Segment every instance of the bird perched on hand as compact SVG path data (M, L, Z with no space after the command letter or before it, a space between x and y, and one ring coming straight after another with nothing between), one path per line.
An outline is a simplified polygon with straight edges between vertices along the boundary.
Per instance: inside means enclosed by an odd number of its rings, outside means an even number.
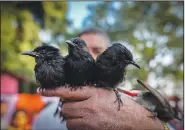
M88 85L93 85L94 81L94 71L95 61L89 52L87 47L85 41L81 39L78 37L74 38L72 38L72 39L65 42L68 44L68 49L69 53L65 58L65 64L64 68L65 68L66 79L66 83L70 85L73 89L75 89L81 86Z
M178 114L176 110L172 107L167 99L159 92L153 88L148 85L145 85L142 81L138 80L136 81L146 89L148 90L147 92L143 92L139 94L135 97L135 101L146 108L148 110L151 112L152 112L152 116L150 116L154 118L157 117L161 120L167 122L175 118L179 120L181 120L178 116Z
M44 88L47 89L54 89L65 84L65 79L64 66L65 62L64 57L60 54L60 50L59 49L52 46L45 45L39 46L32 51L22 53L22 55L26 55L31 56L35 58L36 64L34 69L35 73L36 80L41 86L40 88L42 92ZM58 112L58 107L55 113L55 114L55 116ZM59 104L61 104L61 100L63 99L60 99Z
M96 62L96 86L99 87L107 89L113 89L117 97L116 102L118 102L118 111L120 108L120 104L122 104L119 93L118 92L116 89L117 85L123 81L125 73L125 69L127 65L131 64L137 67L138 68L140 68L139 65L138 65L134 62L132 54L126 47L119 43L115 43L110 47L105 50L102 54L97 57Z

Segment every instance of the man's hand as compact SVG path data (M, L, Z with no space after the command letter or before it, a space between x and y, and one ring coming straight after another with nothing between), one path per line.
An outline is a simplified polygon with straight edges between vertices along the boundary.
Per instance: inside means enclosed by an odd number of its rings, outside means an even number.
M64 98L66 101L62 106L62 112L66 119L66 123L68 130L164 130L163 126L160 120L148 117L151 113L135 102L130 98L123 94L121 96L123 103L123 107L122 105L119 112L117 109L117 101L115 104L116 97L114 92L109 90L87 86L82 87L82 89L78 89L75 91L71 91L70 89L62 87L55 90L46 90L41 94L44 96L56 96Z

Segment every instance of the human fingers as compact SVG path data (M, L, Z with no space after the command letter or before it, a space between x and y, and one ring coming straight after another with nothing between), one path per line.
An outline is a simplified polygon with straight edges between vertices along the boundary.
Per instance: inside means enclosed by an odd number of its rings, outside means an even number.
M43 96L52 97L54 96L61 97L65 100L78 101L85 100L92 96L96 90L96 88L89 86L84 86L75 90L71 90L71 88L63 87L59 87L55 89L51 90L50 89L46 89L42 92L39 93Z

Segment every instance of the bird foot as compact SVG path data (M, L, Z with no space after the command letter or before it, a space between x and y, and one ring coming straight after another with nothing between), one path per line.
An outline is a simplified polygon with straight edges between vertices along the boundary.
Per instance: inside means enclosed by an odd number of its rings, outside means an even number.
M121 95L119 94L118 90L114 89L113 90L116 96L116 101L114 103L118 102L118 112L120 109L121 105L123 105L123 103L121 99Z
M83 86L70 86L70 90L72 91L76 91L78 89L82 89Z
M62 105L60 101L59 102L57 106L56 110L54 114L54 116L55 118L57 114L62 112L61 109L61 105Z
M147 116L153 119L155 119L157 116L158 115L157 112L152 112L151 111L152 115Z
M61 122L59 123L63 123L66 119L63 115Z
M64 123L62 122L66 120L66 119L62 112L61 105L62 105L60 101L59 104L60 105L58 105L56 110L54 114L54 117L56 117L56 116L59 112L59 118L61 118L61 122L59 123Z
M58 105L57 108L54 114L54 117L56 117L56 116L59 112Z
M61 97L57 106L57 108L54 114L54 118L58 113L60 113L59 115L60 119L63 115L62 114L62 108L63 102L62 104L62 100Z
M155 108L154 108L150 107L152 108L147 108L147 110L151 112L151 115L147 116L153 119L154 119L159 115L157 114L159 113L155 112Z
M76 91L78 87L70 87L71 92L72 91Z

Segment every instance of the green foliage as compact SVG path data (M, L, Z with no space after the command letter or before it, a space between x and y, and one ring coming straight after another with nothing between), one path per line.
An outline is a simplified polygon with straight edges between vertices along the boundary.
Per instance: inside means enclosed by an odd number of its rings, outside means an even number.
M30 76L34 73L32 71L34 63L34 62L32 58L21 56L21 52L33 49L36 44L37 46L39 41L38 34L39 28L35 23L32 18L30 13L26 10L19 10L14 7L16 6L2 6L1 19L1 38L2 46L1 50L2 64L2 69L15 72L18 70L22 71L21 70Z
M1 46L2 44L1 51L1 64L2 70L7 70L16 73L20 73L30 77L31 78L33 78L33 70L35 63L34 59L30 57L22 56L21 53L25 51L33 50L34 48L40 44L39 33L41 29L43 24L45 29L49 29L50 31L53 35L53 39L55 39L55 35L60 33L65 32L66 21L67 3L65 2L27 2L29 3L23 2L4 2L1 7ZM43 17L37 17L39 11L42 16ZM36 5L34 6L29 6L29 4ZM32 11L37 9L37 12ZM34 7L34 9L31 8ZM41 18L44 17L44 19Z
M155 72L157 77L165 77L172 76L175 83L182 82L183 78L183 71L178 69L183 65L183 8L183 2L141 2L102 2L98 4L94 4L88 6L89 14L84 20L83 25L85 27L98 27L102 28L107 31L112 41L117 41L117 40L126 42L133 47L134 57L135 59L139 58L138 62L143 69L139 71L134 69L129 69L127 75L128 80L132 80L134 77L139 78L143 80L147 80L148 76L151 72ZM173 62L168 65L164 65L165 61L164 56L171 54ZM120 6L115 7L115 3L119 3Z
M50 31L52 36L52 40L54 43L61 44L61 41L57 39L59 38L65 34L67 30L66 29L66 28L69 23L69 22L66 17L67 7L67 3L65 2L44 2L42 3L44 10L44 15L45 13L44 18L44 29Z

